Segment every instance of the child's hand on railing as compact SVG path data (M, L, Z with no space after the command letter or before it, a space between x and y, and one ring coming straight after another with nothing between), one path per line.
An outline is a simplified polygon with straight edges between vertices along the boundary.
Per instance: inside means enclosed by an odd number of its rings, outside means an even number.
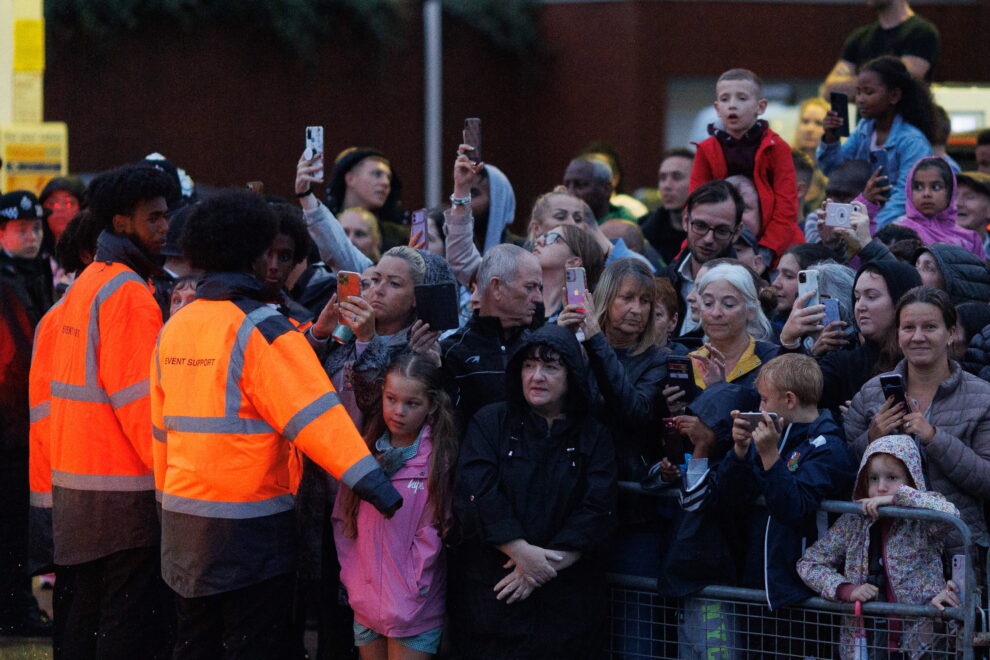
M851 602L860 601L866 602L877 597L879 590L877 586L869 583L865 583L856 587L850 594L849 599Z
M881 506L889 506L893 504L893 495L887 495L855 500L862 505L862 509L863 515L868 516L875 521L879 518L878 508Z

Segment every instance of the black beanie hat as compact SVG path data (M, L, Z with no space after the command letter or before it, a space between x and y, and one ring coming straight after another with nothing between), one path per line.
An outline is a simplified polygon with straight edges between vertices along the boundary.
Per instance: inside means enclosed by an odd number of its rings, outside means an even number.
M875 272L883 278L887 285L889 293L895 306L902 296L909 290L922 284L921 277L914 267L899 261L874 261L863 265L857 272L854 281L854 289L855 284L864 272ZM855 292L851 303L855 308Z

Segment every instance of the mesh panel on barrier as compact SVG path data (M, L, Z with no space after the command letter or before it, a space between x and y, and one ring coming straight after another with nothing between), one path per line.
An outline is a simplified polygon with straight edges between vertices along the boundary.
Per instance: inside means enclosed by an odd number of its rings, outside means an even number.
M785 608L772 612L763 604L702 597L667 600L647 591L615 587L611 590L609 658L667 658L685 660L734 660L746 658L854 658L865 660L922 657L932 659L964 657L958 639L959 624L923 617L863 616L861 626L853 616L811 608Z

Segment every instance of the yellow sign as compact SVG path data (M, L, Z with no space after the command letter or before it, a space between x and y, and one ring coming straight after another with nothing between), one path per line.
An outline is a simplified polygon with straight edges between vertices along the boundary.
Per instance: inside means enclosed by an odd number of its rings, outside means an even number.
M47 182L55 177L68 174L68 158L67 125L62 122L47 122L45 123L12 123L0 124L0 157L4 161L0 170L0 191L20 190L27 190L39 194Z
M22 19L14 20L14 38L13 71L44 71L45 65L44 19Z

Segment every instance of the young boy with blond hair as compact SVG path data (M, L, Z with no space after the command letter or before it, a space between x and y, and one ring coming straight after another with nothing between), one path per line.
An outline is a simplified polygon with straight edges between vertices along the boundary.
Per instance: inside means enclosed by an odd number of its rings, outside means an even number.
M847 449L843 433L828 411L819 411L817 405L822 393L823 377L816 360L801 354L783 354L763 364L755 382L760 398L761 421L753 425L736 410L731 412L733 447L717 466L707 470L689 463L680 503L686 514L707 515L706 526L717 525L726 536L724 543L740 549L738 586L765 590L767 606L774 611L815 595L799 578L795 566L804 549L813 543L828 524L818 510L822 499L846 498L856 468ZM771 654L781 652L819 656L818 630L799 621L790 621L787 609L749 630L745 640L735 640L751 652ZM804 639L804 648L777 648L775 644ZM679 566L686 574L692 570L690 559ZM777 632L758 630L764 624ZM766 504L756 504L761 496Z
M771 129L766 121L758 118L765 112L767 104L761 79L748 69L729 69L718 78L714 105L719 119L708 127L710 137L698 144L690 179L691 191L708 181L739 175L747 176L754 181L759 195L764 224L757 238L767 264L773 265L784 251L792 244L804 242L804 236L797 223L799 206L794 165L789 144Z

